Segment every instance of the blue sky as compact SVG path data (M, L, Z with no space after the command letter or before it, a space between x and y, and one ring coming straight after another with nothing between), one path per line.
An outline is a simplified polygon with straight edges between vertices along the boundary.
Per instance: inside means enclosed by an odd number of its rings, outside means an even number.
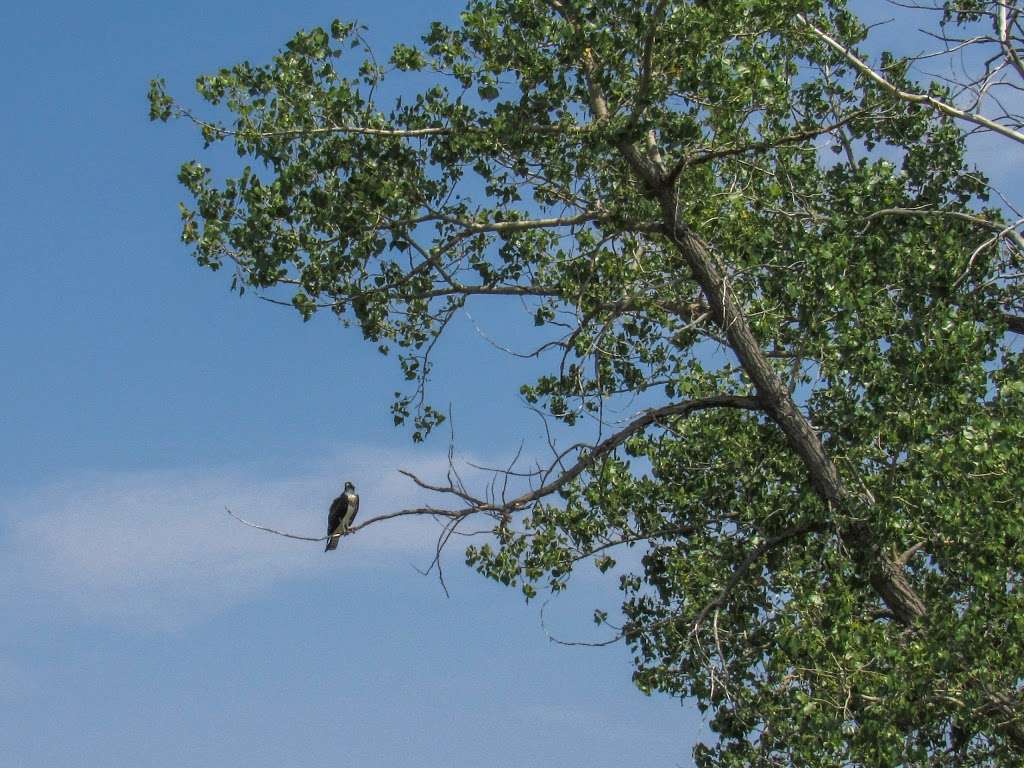
M124 2L4 4L0 14L0 58L5 106L0 138L8 153L0 179L1 258L9 287L0 306L0 358L5 366L0 431L0 747L4 765L32 768L123 764L151 768L302 766L563 766L686 765L700 718L668 698L645 698L630 685L627 650L565 648L548 642L536 605L467 571L455 549L446 573L452 596L413 569L427 565L434 530L428 522L371 528L335 553L244 528L223 514L225 504L252 519L319 536L327 504L349 477L361 487L365 516L421 500L394 470L404 466L435 477L445 468L446 438L415 447L388 414L397 367L326 317L304 324L290 311L228 293L226 280L197 268L179 240L177 165L202 151L188 127L146 122L148 79L164 75L173 93L188 96L195 75L243 59L265 61L295 30L343 17L364 21L382 50L396 40L410 41L434 17L454 18L458 5L429 10L398 2L189 2L169 4ZM539 423L520 406L514 363L486 345L466 321L438 352L437 402L454 401L460 450L483 459L502 458L522 440L539 437ZM572 637L587 636L590 611L609 602L599 580L585 577L572 595L547 608L549 628Z
M453 549L447 573L452 596L413 569L429 562L433 528L426 522L379 526L347 541L332 558L317 547L249 530L225 517L224 506L269 524L319 536L327 504L346 478L358 482L366 516L422 500L395 471L401 466L435 477L445 469L445 438L414 447L388 414L397 367L325 316L303 325L292 312L228 293L225 278L198 269L179 242L177 164L202 153L191 129L146 122L148 79L164 75L172 93L188 96L195 75L244 59L264 61L296 30L343 17L363 21L381 51L397 40L411 41L434 18L454 19L458 4L428 9L402 2L108 2L7 4L0 11L0 68L5 103L0 138L8 153L0 177L1 260L8 286L0 306L0 359L4 367L0 425L0 748L6 766L41 767L127 765L155 768L363 765L367 766L686 766L703 725L695 710L664 697L645 698L631 686L625 648L571 649L549 643L535 605L466 571ZM454 402L459 449L472 458L500 461L523 439L539 439L539 424L518 402L519 364L486 345L467 320L439 349L435 401ZM546 614L553 632L587 637L590 611L615 599L606 584L586 573Z

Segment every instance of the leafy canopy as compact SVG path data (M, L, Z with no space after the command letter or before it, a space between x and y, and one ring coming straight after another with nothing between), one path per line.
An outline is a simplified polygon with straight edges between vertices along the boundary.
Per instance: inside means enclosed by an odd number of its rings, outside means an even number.
M443 419L426 397L430 350L456 312L469 302L523 300L549 340L537 353L548 373L521 385L524 397L579 440L520 491L497 498L448 485L458 507L440 512L449 532L473 516L492 519L492 537L466 553L472 567L527 594L567 588L572 572L587 561L619 578L625 624L617 632L633 650L637 687L696 699L718 738L694 753L699 766L1018 765L1024 745L1020 698L1024 660L1022 465L1024 374L1013 328L1020 303L1020 255L981 174L964 161L964 138L953 118L879 87L844 55L867 31L842 3L801 0L632 1L472 0L455 28L433 23L419 46L397 46L386 63L376 59L353 23L298 33L268 65L240 64L196 80L211 117L181 106L155 80L150 91L151 118L193 120L207 145L228 141L247 165L236 176L220 178L199 162L185 162L178 176L193 200L182 208L183 236L201 266L232 269L237 290L283 291L304 318L328 309L398 360L410 387L394 401L395 423L410 419L418 441ZM906 60L883 58L887 82L910 91ZM605 415L633 398L650 407L623 423L604 423ZM381 94L402 76L426 87L381 105ZM643 555L617 568L618 552L631 547Z

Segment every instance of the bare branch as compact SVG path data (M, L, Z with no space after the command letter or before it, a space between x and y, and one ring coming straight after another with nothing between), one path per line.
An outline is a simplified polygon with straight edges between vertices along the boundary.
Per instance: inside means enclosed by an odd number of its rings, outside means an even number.
M888 216L918 217L939 216L959 219L980 226L996 233L998 237L1007 239L1020 249L1024 250L1024 237L1017 229L1023 222L1019 221L1009 225L991 221L982 217L958 211L952 211L921 208L889 208L876 211L870 214L865 218L865 222L870 222L878 218Z
M545 613L547 607L550 602L550 598L542 604L540 612L540 622L542 630L550 642L560 645L570 647L605 647L616 643L622 640L625 635L620 629L614 636L603 641L571 641L563 640L554 636L547 628Z
M733 395L717 395L670 405L648 410L621 430L594 446L567 470L551 481L546 483L536 490L512 500L506 506L512 509L519 508L553 493L574 479L603 456L608 454L617 448L633 435L662 420L676 416L686 416L697 411L721 408L732 408L757 411L763 408L762 401L756 397Z
M1014 26L1019 23L1020 8L1015 8L1011 15L1008 11L1008 3L999 2L997 11L996 28L1000 45L1004 53L1007 62L1013 66L1020 77L1024 79L1024 63L1018 50L1014 44L1015 40L1012 31Z
M424 217L413 222L420 223L431 221L441 221L462 227L465 234L474 234L488 232L504 233L524 231L536 229L574 226L589 222L608 220L612 218L610 214L600 211L585 211L575 216L565 217L555 217L544 219L530 219L487 222L474 222L440 214Z
M427 516L449 518L456 520L463 518L477 511L472 508L460 510L443 509L431 507L420 507L407 509L370 518L359 524L351 526L342 536L350 535L375 523L406 516ZM327 536L315 537L304 536L284 531L249 521L236 514L230 508L225 507L227 514L246 526L291 539L316 542L326 541Z
M260 138L301 137L322 134L343 134L393 138L411 139L490 130L485 126L435 126L420 128L375 127L333 123L313 128L305 127L272 131L248 131L233 129L201 119L191 110L178 105L173 113L177 116L184 117L199 127L221 138L243 135L247 138ZM528 132L551 135L570 134L581 134L590 130L590 125L535 124L523 129Z
M227 514L241 523L247 526L260 530L288 538L307 541L320 542L324 541L328 538L327 536L315 537L311 537L293 534L251 522L244 519L236 514L229 508L225 507Z
M854 54L850 48L844 45L813 24L802 14L796 14L796 18L803 22L813 34L846 59L854 68L870 80L899 98L907 102L926 105L941 113L992 131L1018 142L1024 143L1024 133L1001 124L978 113L960 109L946 102L927 94L905 91L896 86Z
M832 123L806 130L792 133L772 139L735 146L707 149L680 159L668 175L667 179L670 183L677 178L683 169L715 160L751 153L760 153L786 145L807 141L838 130L853 120L868 113L867 109L858 109Z
M423 480L408 470L399 469L399 473L409 478L420 488L434 492L455 495L472 505L478 506L486 503L468 494L463 490L452 485L444 486L434 485Z

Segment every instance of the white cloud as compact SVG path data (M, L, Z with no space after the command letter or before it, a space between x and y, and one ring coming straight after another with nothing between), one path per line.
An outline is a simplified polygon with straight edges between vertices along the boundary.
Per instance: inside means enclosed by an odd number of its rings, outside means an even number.
M322 462L292 476L272 477L252 469L224 467L204 469L97 473L71 478L0 503L4 532L0 545L0 611L6 601L16 601L22 614L41 612L49 618L75 617L157 629L175 629L251 598L278 581L344 568L356 568L385 560L393 563L428 562L438 526L428 518L406 518L375 525L344 542L335 556L324 556L321 544L291 540L246 527L226 516L225 505L247 519L301 535L320 536L325 526L327 504L349 478L356 482L362 498L361 519L423 503L425 494L396 471L400 466L427 478L444 478L448 457L371 449L348 452L329 462Z

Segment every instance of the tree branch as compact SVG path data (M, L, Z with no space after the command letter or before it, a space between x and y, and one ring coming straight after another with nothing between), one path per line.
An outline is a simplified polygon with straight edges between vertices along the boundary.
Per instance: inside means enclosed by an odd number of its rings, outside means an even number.
M341 535L345 536L350 535L373 524L388 520L406 516L428 516L455 519L465 517L478 511L475 507L461 510L454 510L429 507L407 509L370 518L357 525L353 525ZM249 527L291 539L315 542L321 542L326 540L328 536L313 537L296 534L249 521L236 514L230 508L224 507L227 514L239 522ZM403 471L403 474L410 474Z
M662 23L667 6L667 0L658 0L658 4L650 15L650 24L644 39L641 57L640 72L635 107L630 120L630 125L637 125L646 107L646 103L649 97L653 71L653 51L657 28Z
M1005 126L980 114L963 110L930 95L905 91L896 86L854 54L851 49L836 40L813 24L802 14L796 14L796 18L806 25L811 32L831 48L842 55L858 71L870 80L904 101L917 104L924 104L941 113L952 117L987 129L1018 142L1024 143L1024 133Z
M248 521L236 514L230 508L224 507L227 514L241 523L250 527L277 535L293 539L317 542L325 541L328 537L327 536L315 537L311 537L294 534L283 531Z
M1009 331L1019 334L1024 334L1024 317L1007 313L1003 313L1002 318L1006 324Z
M601 457L613 451L629 438L661 420L675 416L686 416L699 411L720 408L732 408L757 411L763 409L762 401L756 397L733 395L717 395L670 405L648 410L621 430L596 445L573 465L554 480L546 483L536 490L514 499L509 505L518 508L553 493L578 476Z
M449 126L435 126L419 128L369 127L350 124L333 124L316 127L304 127L271 131L247 131L229 128L201 119L192 110L176 104L174 115L186 118L199 127L214 134L219 138L242 135L262 139L294 136L299 137L323 134L343 134L406 139L440 136L490 130L483 126L470 125L457 127ZM584 133L590 130L589 125L563 125L535 124L522 129L527 132L551 135Z
M751 566L770 550L782 543L794 537L820 529L820 525L807 524L790 528L765 540L753 550L737 565L729 579L713 600L705 605L692 622L692 631L696 631L701 625L711 611L720 608L728 598L732 591L742 579Z
M982 217L958 211L953 211L918 208L888 208L876 211L865 217L864 221L869 223L879 218L887 216L917 217L940 216L959 219L982 227L998 234L998 236L1009 240L1024 252L1024 236L1016 230L1023 222L1019 221L1009 225L994 222Z
M604 122L612 117L612 111L598 78L598 62L591 47L586 47L582 54L581 66L584 77L584 82L587 88L590 108L598 122ZM653 189L661 185L665 175L665 169L660 163L647 157L628 139L624 139L616 145L627 159L630 166L637 174L641 181ZM547 0L548 5L562 18L579 32L582 27L574 11L569 4L569 0Z
M869 110L859 109L832 123L811 129L792 133L772 139L746 144L741 146L725 147L703 150L693 155L687 155L680 159L668 174L666 181L670 183L674 182L685 168L691 167L715 160L750 153L764 152L785 145L803 142L837 130L858 117L866 114Z

